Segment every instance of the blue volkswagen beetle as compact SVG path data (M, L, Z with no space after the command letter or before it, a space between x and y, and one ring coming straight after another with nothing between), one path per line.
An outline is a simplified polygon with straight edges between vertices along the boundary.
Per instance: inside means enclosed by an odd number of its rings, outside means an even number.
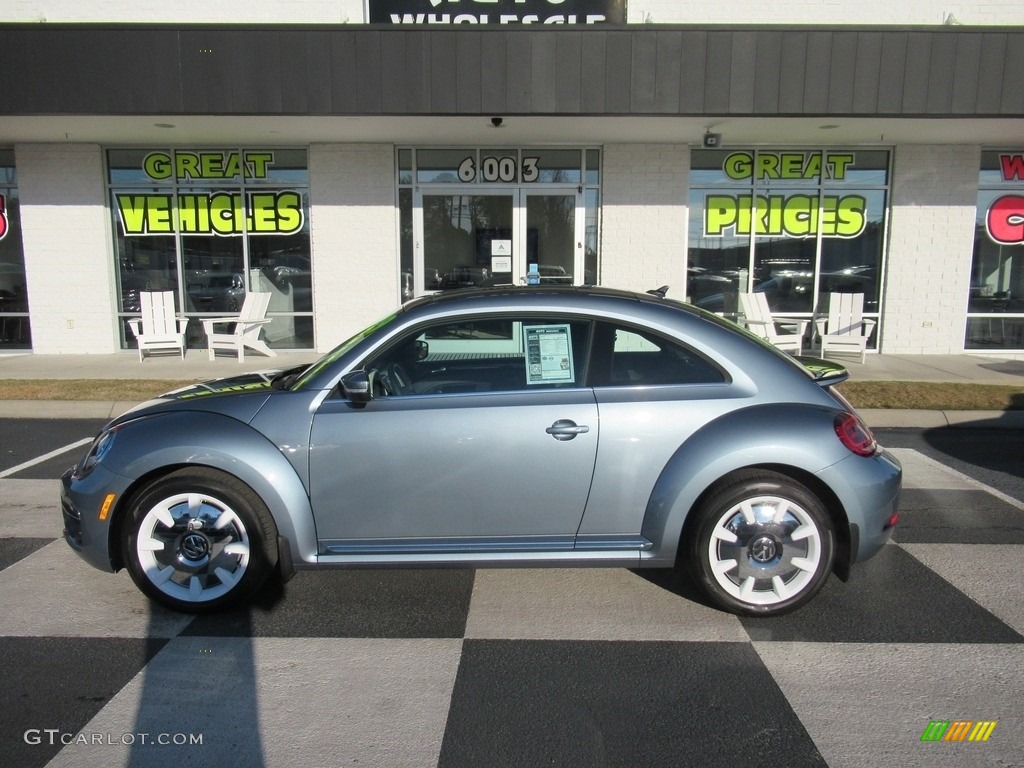
M818 361L808 367L715 315L658 295L558 285L457 291L418 299L362 331L310 366L197 384L144 403L109 423L61 482L65 540L89 563L108 572L126 568L142 592L165 606L194 613L222 609L249 598L270 577L287 579L298 569L407 566L590 566L684 568L712 603L730 612L758 616L785 613L811 600L832 572L845 579L852 565L880 551L896 522L902 468L877 443L850 405L831 387L848 377L843 367Z

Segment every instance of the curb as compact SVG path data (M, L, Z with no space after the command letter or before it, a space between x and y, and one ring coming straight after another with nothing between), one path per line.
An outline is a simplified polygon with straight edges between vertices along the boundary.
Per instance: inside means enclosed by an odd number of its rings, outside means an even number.
M947 411L900 409L858 409L858 413L871 429L888 428L905 428L928 429L940 428L1009 429L1024 429L1024 411L952 410Z

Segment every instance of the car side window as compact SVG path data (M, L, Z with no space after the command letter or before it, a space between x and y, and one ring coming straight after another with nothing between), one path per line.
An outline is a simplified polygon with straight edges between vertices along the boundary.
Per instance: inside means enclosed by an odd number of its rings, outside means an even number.
M724 373L702 355L680 343L647 331L600 322L595 329L590 380L593 386L642 386L720 383L726 380Z
M587 321L546 316L474 317L443 321L411 332L369 359L364 366L375 397L525 391L549 388L583 387L591 323Z

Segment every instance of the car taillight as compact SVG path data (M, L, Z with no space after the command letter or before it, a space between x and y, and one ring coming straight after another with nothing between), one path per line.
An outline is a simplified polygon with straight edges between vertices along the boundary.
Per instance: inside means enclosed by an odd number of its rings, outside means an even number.
M869 429L855 414L847 412L836 416L834 424L835 431L842 444L855 454L866 457L874 455L877 449L877 445L873 436Z

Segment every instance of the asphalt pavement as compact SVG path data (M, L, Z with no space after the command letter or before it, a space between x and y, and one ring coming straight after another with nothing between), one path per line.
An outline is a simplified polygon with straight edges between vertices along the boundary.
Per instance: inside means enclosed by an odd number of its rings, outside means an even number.
M141 364L135 351L101 355L54 355L8 353L0 355L0 379L148 379L196 381L225 377L245 372L284 368L313 361L319 356L316 352L284 350L272 358L250 354L240 363L234 356L222 355L211 362L204 350L190 350L183 359L176 354L169 356L147 356ZM970 354L944 355L903 355L869 354L863 364L855 358L834 358L848 367L852 381L911 381L1024 385L1024 355L995 356ZM860 413L871 427L935 428L949 426L1024 428L1024 411L940 411L909 409L861 409ZM59 418L113 418L136 403L119 401L22 401L0 400L0 417Z
M87 420L18 420L1 456L0 517L0 645L6 676L0 690L0 753L4 767L35 768L332 765L447 768L490 766L661 766L831 768L870 766L907 768L1021 766L1024 753L1024 603L1019 599L1024 563L1024 502L922 453L926 436L900 435L907 445L891 449L904 466L903 519L878 557L857 566L848 583L832 578L810 604L789 615L767 619L740 618L710 608L673 572L616 569L379 569L301 572L285 585L274 584L240 610L196 617L164 610L148 602L123 571L115 575L90 568L61 539L57 481L44 464L21 465L28 455L88 438ZM1000 456L1019 455L1019 436L1002 431Z

